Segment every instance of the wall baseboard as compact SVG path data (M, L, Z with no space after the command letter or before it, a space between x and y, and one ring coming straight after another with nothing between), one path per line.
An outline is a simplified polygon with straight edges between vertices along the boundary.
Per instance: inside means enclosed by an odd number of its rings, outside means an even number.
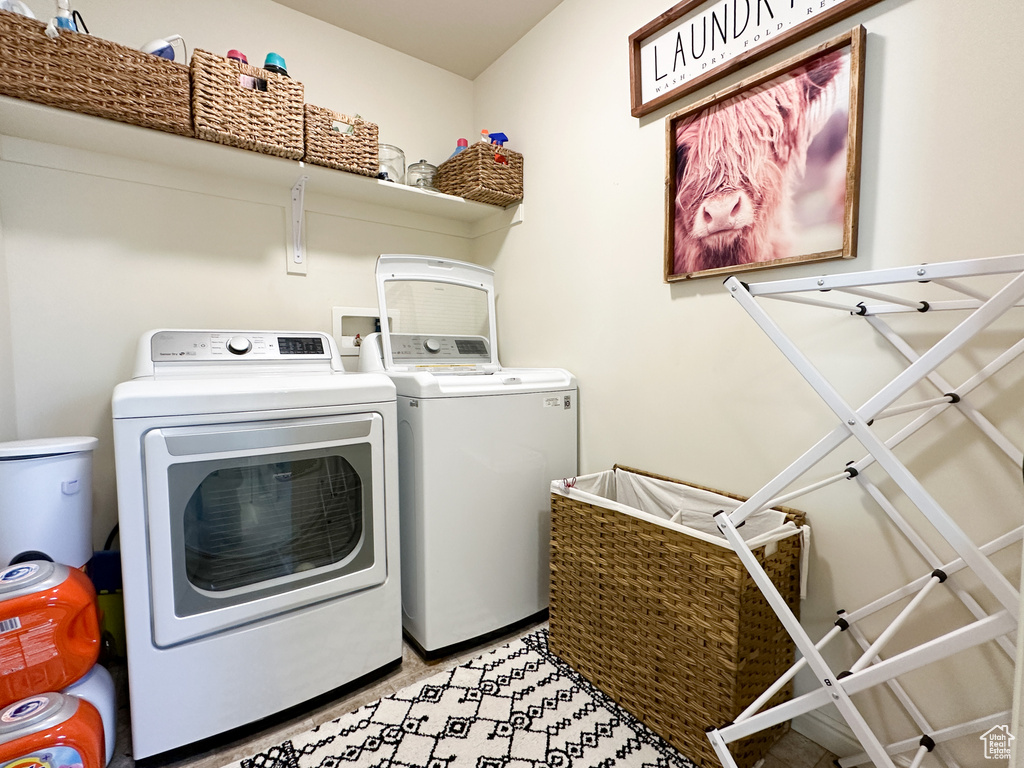
M863 748L853 732L845 722L819 710L814 710L792 720L791 726L793 730L809 739L839 757L864 752ZM913 761L905 756L893 756L893 762L898 766L910 766Z
M839 756L848 755L864 751L853 732L843 720L834 718L820 710L813 710L793 719L791 725L792 729L834 754Z

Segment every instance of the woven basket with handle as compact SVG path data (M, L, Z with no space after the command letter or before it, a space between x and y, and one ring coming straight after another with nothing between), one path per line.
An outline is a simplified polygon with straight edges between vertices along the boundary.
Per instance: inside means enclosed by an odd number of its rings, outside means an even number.
M189 94L189 70L186 66L88 34L62 30L54 40L47 36L44 23L7 11L0 10L0 94L67 110L183 135L193 135Z
M523 155L507 148L481 142L477 142L439 165L435 177L434 186L442 192L474 201L501 206L507 206L523 199Z
M192 111L196 136L203 139L281 157L300 159L304 153L304 90L302 84L285 76L196 49L191 60L192 84Z
M367 176L376 177L378 173L378 126L357 116L352 117L321 107L305 104L305 151L304 160L311 163Z

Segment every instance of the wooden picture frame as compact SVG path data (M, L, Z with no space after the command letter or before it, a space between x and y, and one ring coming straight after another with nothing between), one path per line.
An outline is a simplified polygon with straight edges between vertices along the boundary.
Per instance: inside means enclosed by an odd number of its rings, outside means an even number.
M858 27L666 118L667 151L664 281L670 282L806 262L855 258L859 193L860 147L865 30Z
M684 0L629 36L629 55L631 114L639 118L740 68L874 4L880 0L818 0L802 3L773 0Z

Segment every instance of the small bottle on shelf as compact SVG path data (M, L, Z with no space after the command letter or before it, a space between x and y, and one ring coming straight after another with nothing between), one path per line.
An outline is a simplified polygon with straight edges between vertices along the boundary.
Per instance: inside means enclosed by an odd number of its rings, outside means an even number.
M468 148L468 140L464 138L459 138L457 141L457 145L455 151L450 155L449 159L455 156L464 151Z
M57 12L53 22L56 27L60 29L72 31L78 31L70 6L70 0L57 0Z
M284 58L273 52L267 54L263 68L268 71L288 77L288 73L286 67Z

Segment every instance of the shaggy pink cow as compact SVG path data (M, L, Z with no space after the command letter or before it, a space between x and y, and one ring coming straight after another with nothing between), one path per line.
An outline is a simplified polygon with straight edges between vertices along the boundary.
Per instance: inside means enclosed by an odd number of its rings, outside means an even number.
M835 109L836 98L834 82L844 63L839 52L823 57L780 78L683 119L675 127L676 142L674 271L675 275L727 266L780 259L792 255L793 231L793 194L804 174L808 145Z

